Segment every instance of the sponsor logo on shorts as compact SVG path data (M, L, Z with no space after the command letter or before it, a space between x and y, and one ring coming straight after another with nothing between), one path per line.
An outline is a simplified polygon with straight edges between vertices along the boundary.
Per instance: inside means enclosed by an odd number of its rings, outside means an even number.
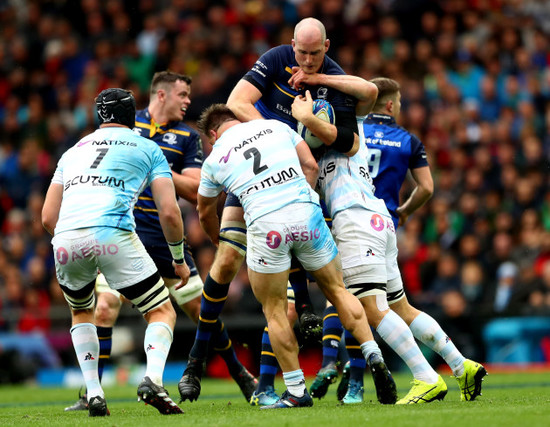
M266 237L266 245L272 249L276 249L281 244L282 240L280 233L276 231L269 231Z
M375 253L371 250L373 249L369 249L366 253L367 258L368 257L371 256L375 256Z
M371 227L375 230L378 231L382 231L384 228L384 224L385 222L381 215L375 214L371 217L370 223Z
M313 230L311 230L288 232L285 235L285 244L289 242L301 242L320 239L321 231L317 228Z
M63 247L59 247L56 252L56 256L57 260L60 264L65 265L69 260L73 262L77 260L83 259L88 257L91 255L99 256L104 255L114 255L118 253L119 249L117 245L113 244L105 245L96 244L90 246L80 247L80 248L75 245L71 247L70 251Z
M258 261L258 264L266 266L268 265L266 261L262 258L261 257Z
M56 254L57 261L62 265L65 265L68 261L69 257L68 253L66 249L62 247L61 247L57 249Z

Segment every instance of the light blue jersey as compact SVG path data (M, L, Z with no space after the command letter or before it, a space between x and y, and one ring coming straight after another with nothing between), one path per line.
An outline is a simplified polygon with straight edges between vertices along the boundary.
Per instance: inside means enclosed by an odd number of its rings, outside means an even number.
M55 234L65 231L98 226L113 227L134 232L135 224L132 211L139 195L155 178L164 177L171 178L171 172L165 156L156 143L137 135L131 129L118 127L106 127L97 130L84 138L62 155L51 182L63 185L63 199L58 221L55 230Z
M319 175L317 183L317 187L333 219L341 211L351 208L361 208L381 214L389 217L390 215L383 200L377 198L374 194L375 189L368 171L367 148L364 144L360 144L359 151L351 158L332 149L319 161Z
M248 227L258 218L292 203L310 203L319 204L319 197L310 187L302 171L295 147L303 139L285 124L275 120L254 120L249 122L239 124L228 128L216 142L211 153L203 164L199 189L199 194L206 197L215 197L225 188L238 197L245 212L244 218Z

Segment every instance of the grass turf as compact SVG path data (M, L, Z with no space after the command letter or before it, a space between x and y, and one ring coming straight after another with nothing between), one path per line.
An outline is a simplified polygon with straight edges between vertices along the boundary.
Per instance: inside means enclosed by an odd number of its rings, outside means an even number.
M63 408L72 404L76 399L78 390L63 388L42 388L34 386L0 386L0 426L26 425L75 426L101 425L108 426L178 426L185 425L214 427L219 426L278 426L355 426L368 425L376 427L439 426L511 426L534 427L550 425L550 372L535 373L520 372L498 374L490 373L484 382L483 395L473 402L461 402L456 380L444 375L449 391L443 402L434 402L422 405L396 406L385 406L377 403L371 379L367 372L365 379L365 400L361 405L343 406L336 399L336 383L330 387L326 397L320 400L315 399L313 407L281 410L261 410L246 403L237 386L230 380L203 379L202 392L198 401L191 403L185 402L179 405L185 411L184 415L162 416L153 408L137 401L135 386L124 385L105 389L111 416L104 418L89 418L87 412L64 412ZM408 391L410 376L398 373L395 377L400 398ZM166 387L176 402L180 400L176 384L168 383ZM285 390L282 381L278 379L276 385L279 391Z

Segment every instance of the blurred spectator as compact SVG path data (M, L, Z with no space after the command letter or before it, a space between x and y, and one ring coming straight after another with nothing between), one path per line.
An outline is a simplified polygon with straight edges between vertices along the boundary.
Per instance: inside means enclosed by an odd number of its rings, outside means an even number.
M399 260L409 297L442 313L451 325L481 304L494 315L546 313L548 305L550 242L550 18L547 1L499 2L434 1L410 2L288 0L279 2L235 0L228 2L84 0L67 2L7 1L0 8L0 301L0 329L49 329L40 318L49 315L48 307L61 318L69 313L58 308L60 296L53 269L51 247L38 219L43 197L59 155L95 125L95 110L90 100L108 86L132 89L139 105L146 106L152 72L167 68L193 76L193 102L186 117L196 121L202 109L215 102L224 102L236 82L268 48L292 39L292 28L302 17L315 16L324 21L332 44L329 53L342 64L346 72L368 78L384 75L399 80L403 92L400 122L424 141L435 184L435 195L399 232ZM195 215L186 214L186 230L202 278L208 272L215 250L201 229ZM243 272L233 288L234 311L244 309L258 313ZM403 196L413 189L404 184Z

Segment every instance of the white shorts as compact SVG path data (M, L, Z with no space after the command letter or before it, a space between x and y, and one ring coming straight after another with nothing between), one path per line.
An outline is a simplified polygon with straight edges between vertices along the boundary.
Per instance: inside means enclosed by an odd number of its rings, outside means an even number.
M79 290L96 279L99 269L103 273L107 282L112 289L119 290L136 284L152 276L158 270L139 239L136 233L109 227L93 227L68 231L55 235L52 240L57 277L60 284L74 291Z
M181 280L175 279L163 278L163 280L175 302L180 306L189 302L196 298L201 296L204 285L199 275L190 276L188 283L180 289L175 289L175 285L181 282ZM107 292L113 294L120 300L121 294L109 286L103 274L99 274L97 278L95 287L96 293L102 293Z
M371 283L384 285L367 293L372 295L385 293L390 290L385 285L391 281L394 282L396 278L400 276L397 260L397 253L396 236L393 222L391 218L360 208L352 208L339 212L333 219L332 233L337 244L341 257L344 281L348 288L354 285Z
M247 232L247 264L250 269L259 273L277 273L290 269L292 255L296 256L304 268L308 271L315 271L327 265L338 253L335 243L326 224L320 206L310 203L298 203L285 206L277 211L260 217L249 226Z

